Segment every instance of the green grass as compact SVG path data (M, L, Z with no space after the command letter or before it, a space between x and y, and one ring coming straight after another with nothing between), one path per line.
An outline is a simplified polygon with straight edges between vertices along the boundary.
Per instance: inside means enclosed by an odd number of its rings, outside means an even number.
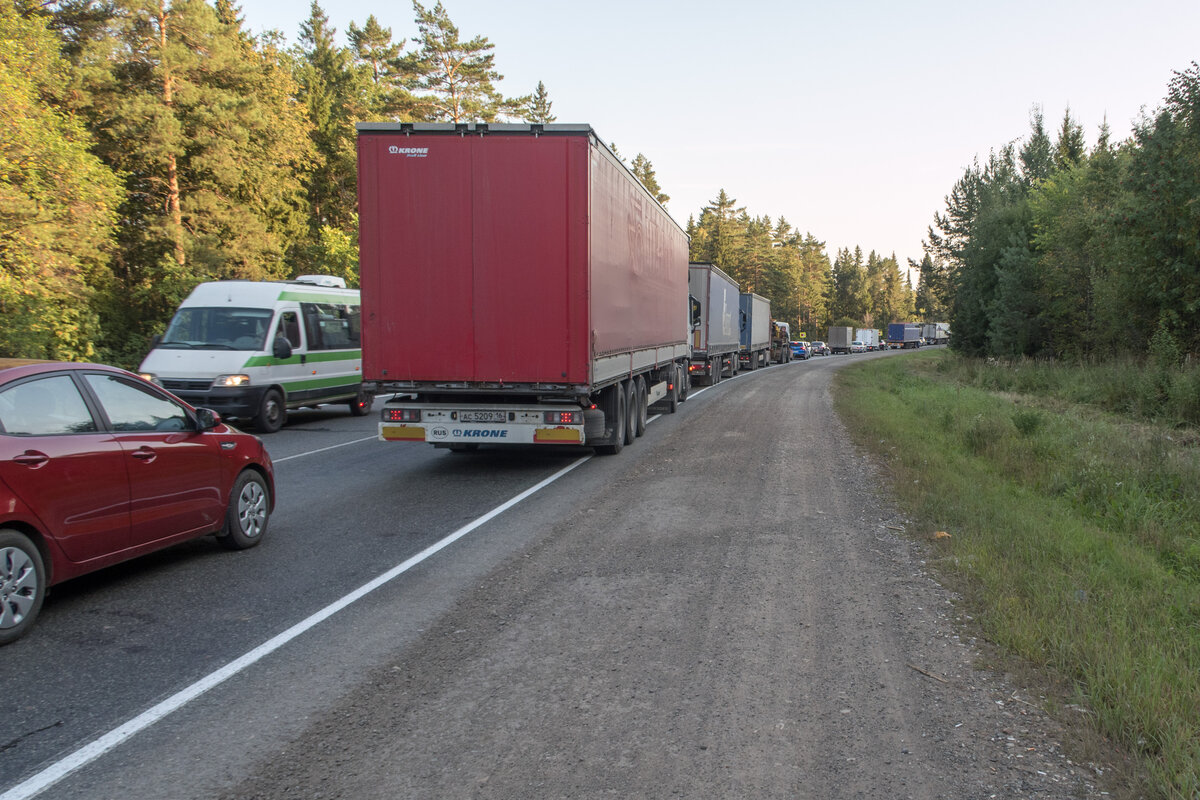
M1139 411L1134 400L1155 375L1125 364L1061 370L1047 364L998 364L961 359L942 350L866 362L841 371L835 387L837 407L860 443L878 452L888 464L899 500L924 532L947 531L952 537L936 540L936 566L958 590L987 638L1008 652L1068 681L1093 714L1099 732L1139 759L1161 797L1200 798L1200 446L1200 437L1164 405ZM1161 372L1170 398L1182 377ZM1170 408L1188 408L1180 399Z

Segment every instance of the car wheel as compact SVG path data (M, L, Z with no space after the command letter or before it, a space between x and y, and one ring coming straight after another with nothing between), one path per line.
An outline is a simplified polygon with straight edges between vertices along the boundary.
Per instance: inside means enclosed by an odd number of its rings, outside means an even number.
M349 401L349 406L350 412L353 416L358 417L367 415L371 410L373 403L374 396L364 392L360 392L356 397Z
M267 529L270 509L270 495L265 479L256 471L249 469L242 472L233 486L227 511L225 525L218 537L218 541L227 549L240 550L256 546L262 539Z
M257 430L263 433L273 433L279 431L286 420L286 408L281 393L275 389L271 389L264 393L260 403L259 412L254 419L254 423Z
M46 576L41 554L35 544L24 534L12 529L0 529L0 645L5 645L21 637L31 627L41 608L46 594Z

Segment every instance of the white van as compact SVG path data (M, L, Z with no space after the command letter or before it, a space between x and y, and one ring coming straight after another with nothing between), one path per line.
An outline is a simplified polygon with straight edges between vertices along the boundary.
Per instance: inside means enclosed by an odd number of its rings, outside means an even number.
M195 406L209 407L224 416L247 420L263 433L275 432L286 422L287 409L346 401L352 414L360 416L370 412L373 397L362 392L360 291L345 288L344 280L329 276L303 276L293 281L219 281L199 284L179 307L167 329L141 364L140 373Z

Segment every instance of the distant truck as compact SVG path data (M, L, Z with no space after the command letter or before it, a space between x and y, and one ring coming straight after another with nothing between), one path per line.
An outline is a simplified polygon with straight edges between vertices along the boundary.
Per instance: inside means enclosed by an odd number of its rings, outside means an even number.
M791 345L790 326L787 322L773 321L772 326L771 358L772 362L781 364L791 362L793 354Z
M740 285L712 263L689 263L688 268L688 287L691 297L698 301L698 313L693 316L692 325L691 357L689 371L690 378L694 383L712 385L718 383L726 373L731 377L739 372L740 324Z
M769 365L770 361L772 322L770 315L770 300L754 293L741 293L739 298L740 310L740 330L739 361L740 367L752 370Z
M364 385L371 393L395 395L382 409L378 437L389 442L423 442L462 452L483 444L588 446L613 455L642 435L653 403L672 413L686 397L690 320L687 234L588 125L358 123L357 130ZM737 350L737 330L731 319L732 347ZM736 314L737 286L732 289L732 314Z
M888 327L887 344L892 348L912 349L920 347L921 333L920 327L912 323L891 323Z
M849 354L851 343L854 339L854 328L850 327L829 327L828 332L827 341L826 342L832 354Z
M879 331L875 329L857 329L855 338L866 346L868 350L873 351L880 349L880 344Z
M949 323L928 323L921 326L921 334L926 343L939 345L948 343L949 339Z

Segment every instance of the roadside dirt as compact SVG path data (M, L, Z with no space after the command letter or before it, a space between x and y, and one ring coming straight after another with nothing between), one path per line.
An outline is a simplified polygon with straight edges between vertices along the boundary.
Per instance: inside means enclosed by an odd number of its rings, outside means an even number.
M254 776L228 792L228 798L587 798L596 797L895 798L1079 798L1105 795L1101 766L1077 763L1063 750L1063 730L1040 709L1041 698L978 666L981 652L949 593L927 573L923 549L886 498L882 474L850 444L830 405L827 363L778 369L717 387L685 405L686 414L657 421L646 436L619 456L614 480L595 485L546 526L535 547L511 558L391 663L364 677L345 703L312 721L304 735L280 751L263 753Z

